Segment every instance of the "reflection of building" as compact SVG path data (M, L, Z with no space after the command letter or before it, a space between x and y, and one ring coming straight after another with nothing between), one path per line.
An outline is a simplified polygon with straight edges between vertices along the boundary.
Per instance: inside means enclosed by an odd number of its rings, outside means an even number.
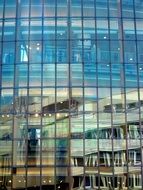
M143 154L142 150L143 124L143 50L143 3L138 0L121 0L117 1L107 0L68 0L45 0L41 1L37 0L1 0L0 5L0 58L1 62L0 67L0 188L15 189L43 189L54 190L58 189L67 190L92 189L118 190L143 189Z

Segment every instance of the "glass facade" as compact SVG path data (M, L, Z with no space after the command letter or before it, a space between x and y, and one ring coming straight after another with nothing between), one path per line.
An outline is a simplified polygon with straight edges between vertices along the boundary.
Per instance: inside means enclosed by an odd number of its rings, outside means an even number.
M25 189L54 190L60 189L65 190L142 190L143 186L143 0L0 0L0 189L15 190Z

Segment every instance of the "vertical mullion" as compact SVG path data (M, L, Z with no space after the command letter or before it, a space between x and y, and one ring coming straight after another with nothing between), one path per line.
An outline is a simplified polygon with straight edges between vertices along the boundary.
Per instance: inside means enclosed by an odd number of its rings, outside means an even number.
M73 182L72 177L74 177L70 175L72 175L71 169L72 171L71 158L71 134L70 136L71 132L71 111L70 107L71 109L72 95L72 88L71 79L72 81L71 76L71 61L72 63L71 54L71 34L70 36L71 28L71 0L68 0L67 3L68 21L67 19L68 27L67 25L68 30L67 32L68 34L67 39L68 53L67 51L68 59L67 57L68 65L68 87L69 91L68 89L69 95L68 93L69 98L69 102L68 119L68 134L67 139L68 137L68 144L69 142L68 147L69 147L68 156L68 167L67 165L68 172L69 188L69 190L72 190Z
M56 122L57 116L56 118L57 114L57 54L58 56L57 51L57 8L58 0L55 0L55 114L54 112L55 116L55 135L54 139L55 145L55 156L54 171L55 178L54 182L55 181L54 185L54 189L56 190L56 188L57 184L56 186L57 179L56 181L57 177L57 161L56 163L57 156L57 152L56 154L57 149L56 144L57 144L57 140L56 135L57 137L57 130L56 132L57 128L56 130L57 126Z
M84 19L83 8L83 4L84 0L81 0L81 22L82 36L81 34L82 38L82 47L81 51L82 57L82 95L83 103L82 101L83 105L82 116L83 132L83 183L84 181L83 185L84 185L83 189L85 190L85 183L86 185L85 179L86 181L85 172L85 105L84 105L85 103L84 98L85 100L84 93L85 89L83 88L85 88L84 83L84 63L85 65L84 60L84 30L83 32L84 28Z
M126 89L125 83L126 85L125 80L125 67L124 62L125 58L124 53L124 46L123 42L124 44L123 33L123 26L122 9L122 0L118 0L118 18L119 32L120 48L120 63L122 67L121 68L120 74L121 84L121 96L122 102L124 106L125 112L124 111L125 115L124 114L125 118L125 129L126 137L125 135L126 148L125 152L126 156L126 164L127 170L126 172L127 176L126 174L127 180L126 178L127 185L127 189L128 187L128 163L127 165L128 157L128 146L127 131L128 133L127 128L127 116L126 99L126 94L125 87ZM125 166L123 164L123 170ZM123 184L121 185L126 185L124 184Z
M142 135L142 131L141 126L142 126L141 115L141 101L140 92L140 88L139 79L140 81L139 76L139 66L138 55L137 40L137 30L136 21L135 6L135 0L133 0L133 9L134 19L135 35L135 41L136 47L135 45L136 51L136 57L135 55L136 59L136 63L137 75L137 87L138 91L137 89L138 94L138 98L139 110L139 121L138 125L139 123L140 137L140 153L141 165L141 169L140 167L141 171L141 176L142 190L143 188L143 162L142 147L142 137L141 133Z
M12 135L13 133L12 137L13 135L12 142L12 162L11 160L12 165L12 169L11 173L12 183L11 182L12 187L10 188L13 188L13 170L15 166L13 165L17 163L14 163L14 156L16 156L14 148L14 146L18 145L17 144L17 139L18 141L17 136L15 140L15 124L16 120L15 122L16 116L15 107L14 107L15 105L16 97L18 94L18 90L16 84L16 73L17 75L16 68L16 53L17 37L17 31L19 19L18 16L19 16L18 13L18 0L16 0L16 11L15 9L16 13L16 16L14 20L15 20L15 34L14 45L15 43L14 48L15 55L14 60L14 67L13 76L14 74L13 81L13 102L14 102L12 106L12 110L13 110L11 114L10 112L10 116L12 113L12 131L13 131Z
M125 59L124 44L123 29L123 19L122 14L123 0L120 0L120 6L121 10L120 8L121 13L120 11L121 17L121 22L122 38L122 53L121 53L123 57L122 63L123 65L123 69L121 77L123 77L123 79L121 78L124 89L123 93L124 98L125 114L125 127L126 137L125 135L126 147L125 153L126 157L125 155L126 160L125 164L126 168L126 184L123 184L127 186L127 190L129 187L129 173L128 158L128 141L129 141L128 137L129 139L128 134L128 130L127 115L127 99L126 95L127 97L126 92L127 94L126 87L126 76L125 63Z
M2 33L1 42L1 46L0 55L1 53L0 62L0 98L1 96L0 104L1 106L2 100L2 73L3 59L3 43L4 29L4 23L5 19L4 19L5 5L5 1L3 1L3 11L2 26ZM0 111L2 115L2 111L0 106Z
M40 101L41 105L40 114L41 112L40 117L40 127L41 125L40 130L41 128L40 133L40 190L42 190L42 182L43 184L42 175L43 177L42 172L43 167L42 162L42 144L43 140L42 136L43 124L43 118L42 120L43 116L42 108L43 106L43 48L44 50L43 45L43 40L44 36L43 38L44 26L44 1L41 1L42 11L42 32L41 36L42 34L41 43L41 99Z
M95 62L96 66L96 86L97 100L97 104L96 102L97 106L96 110L97 118L96 116L97 128L97 164L98 172L97 170L98 183L98 187L100 190L100 163L99 165L100 161L100 147L99 132L99 87L98 82L99 84L98 79L98 55L97 57L98 53L97 44L96 46L95 52L96 56L96 64ZM97 19L98 19L97 16L97 4L96 0L94 0L95 12L95 35L96 45L97 43ZM96 184L96 179L95 182Z
M25 166L26 168L26 190L28 187L28 130L29 116L30 116L29 113L29 108L28 104L29 100L29 77L30 73L29 70L30 64L29 66L30 62L30 58L29 60L30 56L30 23L31 17L30 19L31 15L31 0L29 0L29 12L28 19L29 19L28 23L29 21L28 26L28 56L27 54L28 58L28 62L27 65L28 63L27 74L28 74L27 81L27 96L26 103L27 101L27 106L26 111L27 109L26 114L26 154L25 152L26 156L25 154L26 160Z
M2 95L3 90L2 83L2 79L3 75L2 71L3 65L3 50L4 46L3 48L4 44L3 42L4 34L4 27L5 17L4 19L5 13L5 0L3 0L3 12L2 27L2 32L1 43L2 41L1 46L0 54L1 52L0 62L1 60L0 65L0 95L1 99L0 101L0 105L2 104L2 99L3 93ZM7 174L4 174L4 171L5 167L3 167L2 170L2 184L6 183L5 182L5 180L6 176L3 176ZM3 114L2 112L2 108L1 110L2 106L0 106L0 109L1 115L2 113L1 118ZM9 167L12 167L12 162L11 160L11 166ZM12 185L11 183L11 187L12 189ZM12 150L12 147L11 148ZM11 169L12 171L12 168ZM12 176L12 173L11 174Z
M108 15L108 31L109 41L108 39L109 47L109 59L110 75L110 97L111 107L113 107L113 99L112 97L113 93L112 78L112 71L111 56L111 44L110 29L110 9L109 0L108 1L107 5ZM111 129L112 133L111 131L112 137L111 135L112 151L112 160L111 158L112 162L111 164L112 170L112 183L110 184L113 189L115 188L115 180L114 165L114 139L113 132L114 134L113 128L114 130L113 123L113 118L114 118L113 114L113 110L112 108L111 115L111 119L110 117L111 125ZM113 188L112 186L113 184Z

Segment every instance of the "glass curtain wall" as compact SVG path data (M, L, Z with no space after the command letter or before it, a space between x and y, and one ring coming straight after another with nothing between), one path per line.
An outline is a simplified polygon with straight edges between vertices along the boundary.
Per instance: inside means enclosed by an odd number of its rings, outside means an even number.
M102 190L143 190L143 87L143 2L139 0L0 0L0 189L17 190L25 189L54 190L60 189L65 190Z

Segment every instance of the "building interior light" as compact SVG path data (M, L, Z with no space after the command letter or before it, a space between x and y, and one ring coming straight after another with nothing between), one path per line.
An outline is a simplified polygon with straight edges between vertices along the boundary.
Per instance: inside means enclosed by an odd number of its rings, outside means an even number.
M57 117L60 117L60 115L61 114L57 113Z
M40 47L35 48L37 49L38 52L40 49Z
M37 113L35 113L35 117L38 117L40 115Z

